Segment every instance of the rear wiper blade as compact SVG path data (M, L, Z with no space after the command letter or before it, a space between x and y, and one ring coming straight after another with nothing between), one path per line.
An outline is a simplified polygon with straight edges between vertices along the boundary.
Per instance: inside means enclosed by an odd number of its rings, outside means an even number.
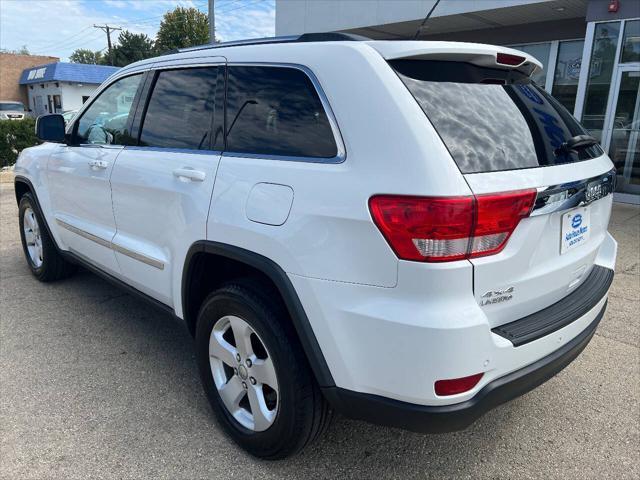
M577 153L577 150L589 147L598 144L598 140L590 135L585 134L581 135L577 135L562 143L555 151L556 155L570 153Z

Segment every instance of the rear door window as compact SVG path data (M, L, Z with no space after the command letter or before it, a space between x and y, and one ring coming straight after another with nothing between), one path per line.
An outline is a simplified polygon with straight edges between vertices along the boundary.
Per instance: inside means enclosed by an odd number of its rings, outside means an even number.
M598 144L572 152L559 148L564 142L577 135L583 135L587 132L564 107L524 75L516 71L486 68L459 62L412 60L397 60L390 63L416 100L442 139L462 173L475 173L538 167L569 163L594 158L604 153Z
M211 138L211 132L215 130L213 124L217 89L223 89L223 82L218 83L219 67L205 67L163 71L159 72L149 100L141 131L139 146L146 146L181 149L204 150L215 148L216 140ZM218 140L222 142L222 135L219 131Z
M230 66L228 70L227 121L227 151L239 153L299 157L332 158L337 156L337 148L331 126L318 94L310 78L302 71L295 68L260 66Z

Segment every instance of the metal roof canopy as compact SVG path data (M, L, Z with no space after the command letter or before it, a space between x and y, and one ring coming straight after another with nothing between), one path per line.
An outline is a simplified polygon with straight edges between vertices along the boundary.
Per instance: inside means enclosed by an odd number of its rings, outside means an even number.
M560 22L579 18L584 20L587 10L588 0L546 0L505 7L462 13L448 14L440 17L438 8L420 33L419 39L426 39L430 36L442 36L442 39L448 39L446 35L470 31L488 30L506 27L527 26L531 24L556 21ZM412 38L422 19L417 18L412 20L357 26L337 30L354 34L365 35L377 40L406 40Z
M36 84L46 82L63 81L67 82L93 84L100 84L119 69L118 67L88 64L81 64L61 62L55 62L24 69L21 75L20 82L21 85Z

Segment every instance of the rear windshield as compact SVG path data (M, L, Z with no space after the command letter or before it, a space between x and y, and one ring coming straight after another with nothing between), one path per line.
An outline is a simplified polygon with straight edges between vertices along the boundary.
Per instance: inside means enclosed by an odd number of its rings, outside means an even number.
M519 169L570 163L594 158L604 153L599 145L581 148L577 152L559 148L562 143L577 135L583 135L587 132L564 107L524 75L516 71L486 68L459 62L412 60L397 60L389 62L419 104L439 134L462 173L472 173Z

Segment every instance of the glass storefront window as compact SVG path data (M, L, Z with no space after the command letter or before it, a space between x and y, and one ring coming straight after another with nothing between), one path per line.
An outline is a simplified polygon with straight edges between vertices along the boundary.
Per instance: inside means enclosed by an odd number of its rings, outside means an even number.
M548 41L547 43L531 44L518 45L511 47L524 52L534 57L542 63L544 69L542 72L538 72L531 77L533 81L544 89L546 81L546 73L549 67L548 65L550 52L550 47L551 45Z
M640 194L640 71L622 71L619 77L618 97L614 115L612 133L609 148L609 155L615 166L618 178L617 185L617 191L625 193Z
M620 31L620 22L598 23L595 28L586 93L583 110L582 123L596 139L602 142L602 132L604 124L608 98L612 79L612 74L615 62L617 44Z
M625 27L623 40L621 57L620 62L622 63L635 62L640 62L640 20L625 21Z
M581 66L584 40L577 40L575 41L564 41L559 43L559 46L552 90L552 94L569 112L573 113L575 105Z

